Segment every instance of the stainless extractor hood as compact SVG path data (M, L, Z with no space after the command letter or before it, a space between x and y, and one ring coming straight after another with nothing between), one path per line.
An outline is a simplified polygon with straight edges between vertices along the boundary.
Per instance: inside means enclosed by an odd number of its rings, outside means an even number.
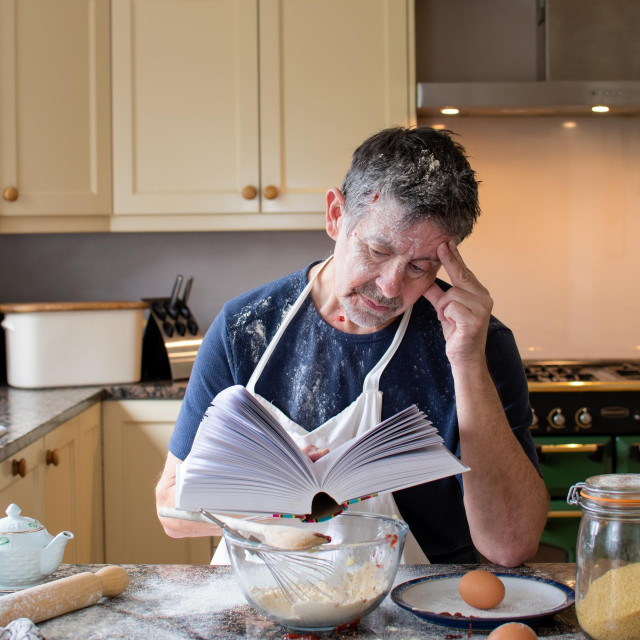
M546 0L541 26L544 31L544 78L535 81L513 82L419 82L417 89L417 103L419 116L441 115L441 108L451 107L459 109L462 115L591 115L593 106L608 106L611 114L640 115L640 40L637 36L640 20L640 0Z
M422 83L418 84L417 104L419 116L441 115L441 108L458 108L462 115L591 115L593 106L608 106L610 114L627 115L640 115L640 81L582 81L559 80L555 81L509 82Z

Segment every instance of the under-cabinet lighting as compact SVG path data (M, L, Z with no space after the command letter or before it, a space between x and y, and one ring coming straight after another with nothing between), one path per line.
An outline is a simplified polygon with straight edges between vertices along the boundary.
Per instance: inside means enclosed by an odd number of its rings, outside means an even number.
M598 105L592 107L592 111L596 113L605 113L609 111L609 107L604 105Z
M442 130L446 129L446 125L445 124L437 123L438 124L433 124L432 127L435 130Z
M459 113L459 109L454 107L445 107L440 110L440 112L444 115L458 115Z
M577 127L577 123L574 121L566 121L562 123L562 127L568 129L573 129Z

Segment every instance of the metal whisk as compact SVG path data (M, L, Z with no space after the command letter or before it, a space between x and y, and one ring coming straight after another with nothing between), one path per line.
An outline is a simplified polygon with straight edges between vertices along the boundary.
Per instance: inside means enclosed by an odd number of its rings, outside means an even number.
M311 599L319 593L327 597L332 597L325 591L318 584L334 574L334 562L330 559L314 556L312 552L304 553L275 549L267 551L261 550L248 550L262 560L290 604ZM206 518L222 528L231 528L216 516L200 508L200 513ZM249 542L258 541L255 537L240 534L237 529L233 529L234 535Z
M303 601L311 599L319 593L328 598L332 597L326 590L320 587L318 583L333 575L334 571L334 564L331 560L310 555L302 556L288 552L263 552L257 551L257 555L265 564L288 601L293 604L297 601Z

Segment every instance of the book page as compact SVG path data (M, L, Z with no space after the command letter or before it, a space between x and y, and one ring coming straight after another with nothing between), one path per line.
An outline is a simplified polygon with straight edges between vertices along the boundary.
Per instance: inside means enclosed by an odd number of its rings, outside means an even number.
M197 433L190 453L180 467L181 480L176 489L176 506L186 508L202 508L224 513L293 513L300 515L307 513L319 487L314 475L313 464L284 430L242 386L233 386L218 394L204 416Z
M316 462L321 473L321 485L324 491L332 496L340 503L375 493L383 493L397 490L466 471L469 469L444 447L442 438L420 410L414 405L384 421L372 429L337 448Z

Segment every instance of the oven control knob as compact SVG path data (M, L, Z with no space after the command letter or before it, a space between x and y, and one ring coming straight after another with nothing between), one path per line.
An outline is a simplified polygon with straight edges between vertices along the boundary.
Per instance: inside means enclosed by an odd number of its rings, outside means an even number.
M576 423L578 427L585 428L589 428L593 421L592 415L590 413L588 408L582 407L576 412L575 417Z
M564 427L566 422L566 419L560 408L555 408L548 414L548 421L551 426L556 429L560 429Z
M534 408L532 408L532 420L531 429L537 429L539 425L539 420Z
M637 422L640 422L640 410L636 410L633 415L633 419Z

